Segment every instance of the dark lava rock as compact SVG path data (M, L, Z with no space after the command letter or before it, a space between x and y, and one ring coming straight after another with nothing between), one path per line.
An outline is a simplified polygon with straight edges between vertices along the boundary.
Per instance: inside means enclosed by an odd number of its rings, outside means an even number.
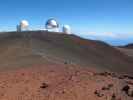
M133 97L133 89L129 88L131 87L127 85L125 86L124 86L122 90L127 94L125 95L131 96L129 97Z
M118 78L126 79L124 78L131 79L132 81L133 77L133 76L132 76L125 74L123 75L122 75Z
M110 88L105 86L104 87L103 85L102 90L110 90Z
M65 65L69 63L67 62L66 60L64 63Z
M103 76L107 76L111 74L108 72L101 72L103 73L99 73L99 75Z
M122 88L122 92L123 90L128 96L128 92L130 88L128 85L126 85Z
M108 84L108 87L111 88L115 85L112 84Z
M133 97L133 90L129 90L128 92L128 96Z
M108 84L107 86L103 86L102 89L103 90L110 90L113 86L113 84Z
M133 82L131 81L126 81L127 84L133 85Z
M48 84L44 83L41 84L43 85L39 87L42 88L43 88L43 89L48 87Z
M105 95L100 92L102 91L97 90L93 93L99 97L103 97Z
M113 92L111 100L116 100L116 96Z

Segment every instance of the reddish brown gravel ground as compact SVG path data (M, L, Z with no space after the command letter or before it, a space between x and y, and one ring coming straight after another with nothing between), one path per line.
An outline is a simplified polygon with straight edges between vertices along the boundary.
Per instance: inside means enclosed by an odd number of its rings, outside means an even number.
M129 78L120 76L116 74L107 72L101 73L98 71L94 71L96 70L84 67L81 67L83 68L77 66L64 64L58 64L50 63L52 64L37 65L31 66L33 67L23 68L17 69L0 72L0 100L133 100L132 94L133 90L132 91L133 86L133 82L132 77ZM124 90L122 90L125 86L129 86L128 93Z

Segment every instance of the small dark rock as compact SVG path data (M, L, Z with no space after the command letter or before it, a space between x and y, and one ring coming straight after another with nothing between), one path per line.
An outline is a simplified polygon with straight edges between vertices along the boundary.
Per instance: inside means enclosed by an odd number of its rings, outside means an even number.
M133 97L133 92L132 90L131 97Z
M23 76L26 74L22 73L20 74Z
M63 89L62 94L65 94L65 91Z
M116 73L112 72L111 75L112 77L117 78L118 77Z
M102 90L110 90L110 88L105 86L104 87L103 85Z
M113 92L111 100L116 100L116 96Z
M110 90L113 86L113 84L108 84L108 86L104 86L103 85L102 90Z
M131 88L128 92L128 96L133 97L133 90Z
M119 76L118 79L125 79L127 77L121 76Z
M123 90L128 96L128 92L130 88L128 85L126 85L122 88L122 92Z
M125 74L122 76L129 79L133 79L133 76L132 76Z
M48 87L48 84L44 83L41 84L43 85L39 87L42 88L43 88L43 89Z
M133 79L133 76L128 76L129 79Z
M127 84L133 85L133 82L131 81L126 81Z
M103 97L105 95L103 94L98 90L97 90L93 93L99 97Z
M107 72L102 72L104 73L100 73L100 75L104 76L108 76L110 74Z
M65 65L69 63L67 62L66 60L64 63Z
M108 87L111 88L115 85L112 84L108 84Z

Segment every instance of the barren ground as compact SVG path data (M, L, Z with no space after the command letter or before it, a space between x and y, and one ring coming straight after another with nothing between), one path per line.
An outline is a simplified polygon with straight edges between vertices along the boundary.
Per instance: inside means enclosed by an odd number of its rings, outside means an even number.
M50 64L41 65L37 65L30 67L26 68L22 68L10 71L1 72L0 75L0 100L133 100L133 96L128 96L122 89L124 86L129 85L132 92L133 90L133 81L132 79L124 78L126 79L121 79L122 77L112 74L101 73L93 69L87 68L82 68L77 66L64 64L58 64L52 63ZM115 99L110 99L113 98L113 95L115 95Z
M45 33L39 32L35 32L35 36L31 37L23 37L18 33L10 33L6 35L0 35L0 100L133 100L133 77L131 76L133 72L131 68L133 64L133 60L125 54L118 50L102 42L98 41L85 40L75 36L71 36Z

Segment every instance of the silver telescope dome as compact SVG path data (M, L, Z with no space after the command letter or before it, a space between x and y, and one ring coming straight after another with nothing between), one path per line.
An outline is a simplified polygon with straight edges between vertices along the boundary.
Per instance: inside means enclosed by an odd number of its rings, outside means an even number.
M51 18L47 20L45 25L46 29L48 29L59 28L59 23L53 18Z

